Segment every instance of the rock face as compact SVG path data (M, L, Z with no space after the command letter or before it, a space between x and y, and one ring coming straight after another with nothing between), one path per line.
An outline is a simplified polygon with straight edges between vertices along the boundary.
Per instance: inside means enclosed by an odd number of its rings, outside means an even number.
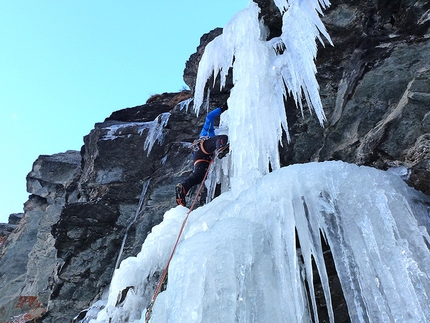
M25 205L24 214L12 215L8 224L0 225L0 316L1 322L66 322L100 298L108 285L118 261L130 255L136 255L151 228L162 220L164 212L175 205L173 186L191 171L191 155L187 145L197 137L203 122L204 115L197 116L184 104L192 95L192 90L178 93L165 93L151 97L144 105L114 112L85 136L82 150L38 157L27 177L27 187L30 197ZM392 169L402 175L410 186L430 195L430 66L429 3L406 0L376 1L359 1L333 0L323 19L335 45L320 46L317 62L320 91L327 118L326 127L321 127L315 117L305 112L304 117L289 99L286 104L292 142L285 142L282 149L282 165L314 161L337 160L384 169ZM206 44L223 31L218 28L202 37L200 46L186 64L184 79L193 91L199 60ZM261 17L270 30L269 39L280 34L280 14L272 0L254 0L261 8ZM327 252L327 263L330 268L337 322L348 322L349 318L331 259ZM210 107L222 105L228 96L228 88L224 92L212 91ZM324 302L320 299L321 322L325 319Z
M3 292L0 297L0 313L2 322L8 321L13 316L15 320L28 321L41 317L46 311L47 305L51 298L51 294L56 278L55 270L61 263L61 259L56 258L55 240L51 233L51 228L60 218L61 212L63 207L74 200L72 192L76 189L76 183L80 173L81 158L79 152L73 151L51 156L41 156L34 162L32 171L27 175L27 191L32 194L25 204L24 215L13 232L6 237L2 246L2 255L0 261L0 288Z

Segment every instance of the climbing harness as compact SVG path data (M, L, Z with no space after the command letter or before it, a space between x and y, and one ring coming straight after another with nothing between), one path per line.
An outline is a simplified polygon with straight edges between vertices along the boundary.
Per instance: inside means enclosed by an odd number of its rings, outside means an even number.
M204 162L211 163L211 160L203 159L199 159L194 162L194 166L198 164L200 162Z
M180 239L185 226L189 215L193 209L208 174L210 166L213 163L214 159L213 157L209 162L209 166L201 183L191 206L184 219L176 241L169 258L158 283L153 296L150 304L147 310L145 319L145 323L149 323L150 318L151 320L152 309L156 299L161 290L162 285L166 277L170 263Z
M200 148L204 154L208 155L212 154L207 151L206 150L204 147L204 141L207 139L203 139L205 140L202 140L200 144Z
M198 151L200 147L203 147L203 142L208 139L210 138L208 137L203 136L198 139L194 140L192 144L191 143L190 148L194 151Z

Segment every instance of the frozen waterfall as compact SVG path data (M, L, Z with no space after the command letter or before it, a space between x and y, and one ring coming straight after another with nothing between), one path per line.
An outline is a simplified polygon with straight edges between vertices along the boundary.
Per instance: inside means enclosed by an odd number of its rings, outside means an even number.
M311 163L280 168L278 146L284 134L289 138L284 102L286 95L293 96L304 114L302 99L323 125L325 119L315 75L316 40L323 36L331 42L318 15L329 4L327 0L274 0L283 15L282 36L268 40L266 27L258 18L260 8L252 1L227 24L222 35L214 39L206 48L200 63L193 104L197 111L205 104L207 80L219 74L223 86L226 75L232 68L234 85L229 100L229 111L221 116L229 135L231 150L229 157L222 160L211 176L228 180L221 195L206 205L191 212L181 240L170 264L166 289L158 297L154 305L151 323L233 322L282 323L318 321L313 280L315 271L319 274L330 320L335 321L330 294L330 286L323 254L321 237L329 244L345 297L352 322L430 322L430 306L429 199L410 188L395 174L339 162ZM178 206L166 212L162 223L155 227L145 241L139 254L124 260L114 274L107 299L96 303L83 322L106 323L145 322L145 314L159 276L167 262L188 209Z
M430 287L429 218L430 200L407 186L399 177L391 173L341 162L325 162L290 166L273 172L263 177L253 186L236 195L232 192L224 193L209 204L191 213L181 241L170 265L167 289L159 295L153 309L151 322L187 322L311 322L312 310L316 306L312 288L312 259L314 259L322 284L331 318L330 290L323 257L320 233L330 246L347 303L352 322L428 322L430 318ZM149 278L164 268L187 210L179 205L165 214L164 221L152 230L138 255L124 260L114 275L107 304L95 322L141 322L145 322L145 307L149 304L155 283ZM132 286L132 290L122 303L118 304L118 294ZM308 297L305 280L312 289ZM298 251L296 244L296 229L300 246Z
M228 71L232 68L234 86L231 91L228 101L230 108L228 112L230 122L228 132L232 156L231 187L241 189L251 183L253 179L268 173L270 169L280 168L278 146L284 133L289 137L285 106L285 98L290 94L301 107L302 96L322 124L325 118L318 91L319 87L315 76L316 68L314 61L317 53L316 39L320 32L331 42L329 37L317 13L321 11L321 5L326 5L329 1L307 0L293 0L287 1L277 0L277 4L283 15L283 26L281 36L266 41L269 32L259 18L260 9L252 0L247 8L239 12L223 29L223 33L207 45L199 64L195 93L194 107L198 112L204 101L207 80L214 74L214 80L218 74L223 88ZM284 49L280 53L279 48Z

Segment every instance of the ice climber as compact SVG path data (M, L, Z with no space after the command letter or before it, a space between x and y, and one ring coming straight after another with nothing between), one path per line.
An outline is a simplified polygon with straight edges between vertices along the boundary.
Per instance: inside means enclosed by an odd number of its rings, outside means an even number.
M222 107L218 107L209 113L206 118L205 123L201 131L199 139L195 140L192 145L194 166L193 171L182 183L177 184L175 189L176 193L176 200L179 205L186 206L186 202L185 197L188 191L194 186L201 183L203 180L214 155L219 158L223 158L229 151L228 139L228 135L215 135L214 122L215 118L221 115L221 113L229 108L226 102Z

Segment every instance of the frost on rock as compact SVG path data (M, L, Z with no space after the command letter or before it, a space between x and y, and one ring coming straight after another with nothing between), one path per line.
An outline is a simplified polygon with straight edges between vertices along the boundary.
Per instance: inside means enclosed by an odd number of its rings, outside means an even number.
M123 138L131 135L131 129L137 129L137 134L142 135L145 130L149 129L144 145L144 150L147 150L148 157L155 142L157 142L161 145L163 144L164 136L163 129L167 124L170 117L170 113L166 112L161 114L154 120L150 122L129 122L117 124L103 128L108 130L107 134L102 137L101 140L114 140L118 138Z
M151 322L163 323L222 322L310 322L316 306L313 284L312 258L321 280L331 321L334 322L329 285L321 243L321 233L330 245L352 322L428 322L430 318L430 304L428 300L430 291L429 214L429 199L406 185L398 176L384 171L338 162L326 162L289 166L264 176L252 187L243 191L237 196L231 192L224 193L205 206L191 212L181 240L169 268L167 289L158 296L153 309ZM166 263L187 209L179 206L166 213L164 221L152 231L138 256L124 260L114 275L106 308L99 313L98 319L91 322L128 322L145 322L145 309L150 301L155 282L149 280L152 274L161 270ZM120 306L115 306L118 294L130 285L136 292L129 295ZM299 241L301 250L297 250L296 237ZM309 296L305 286L310 286Z
M152 149L153 145L157 140L161 146L162 145L164 138L163 128L166 126L170 117L170 113L166 112L158 116L155 120L150 123L149 124L149 132L145 141L144 147L145 151L146 149L148 157L150 152Z

